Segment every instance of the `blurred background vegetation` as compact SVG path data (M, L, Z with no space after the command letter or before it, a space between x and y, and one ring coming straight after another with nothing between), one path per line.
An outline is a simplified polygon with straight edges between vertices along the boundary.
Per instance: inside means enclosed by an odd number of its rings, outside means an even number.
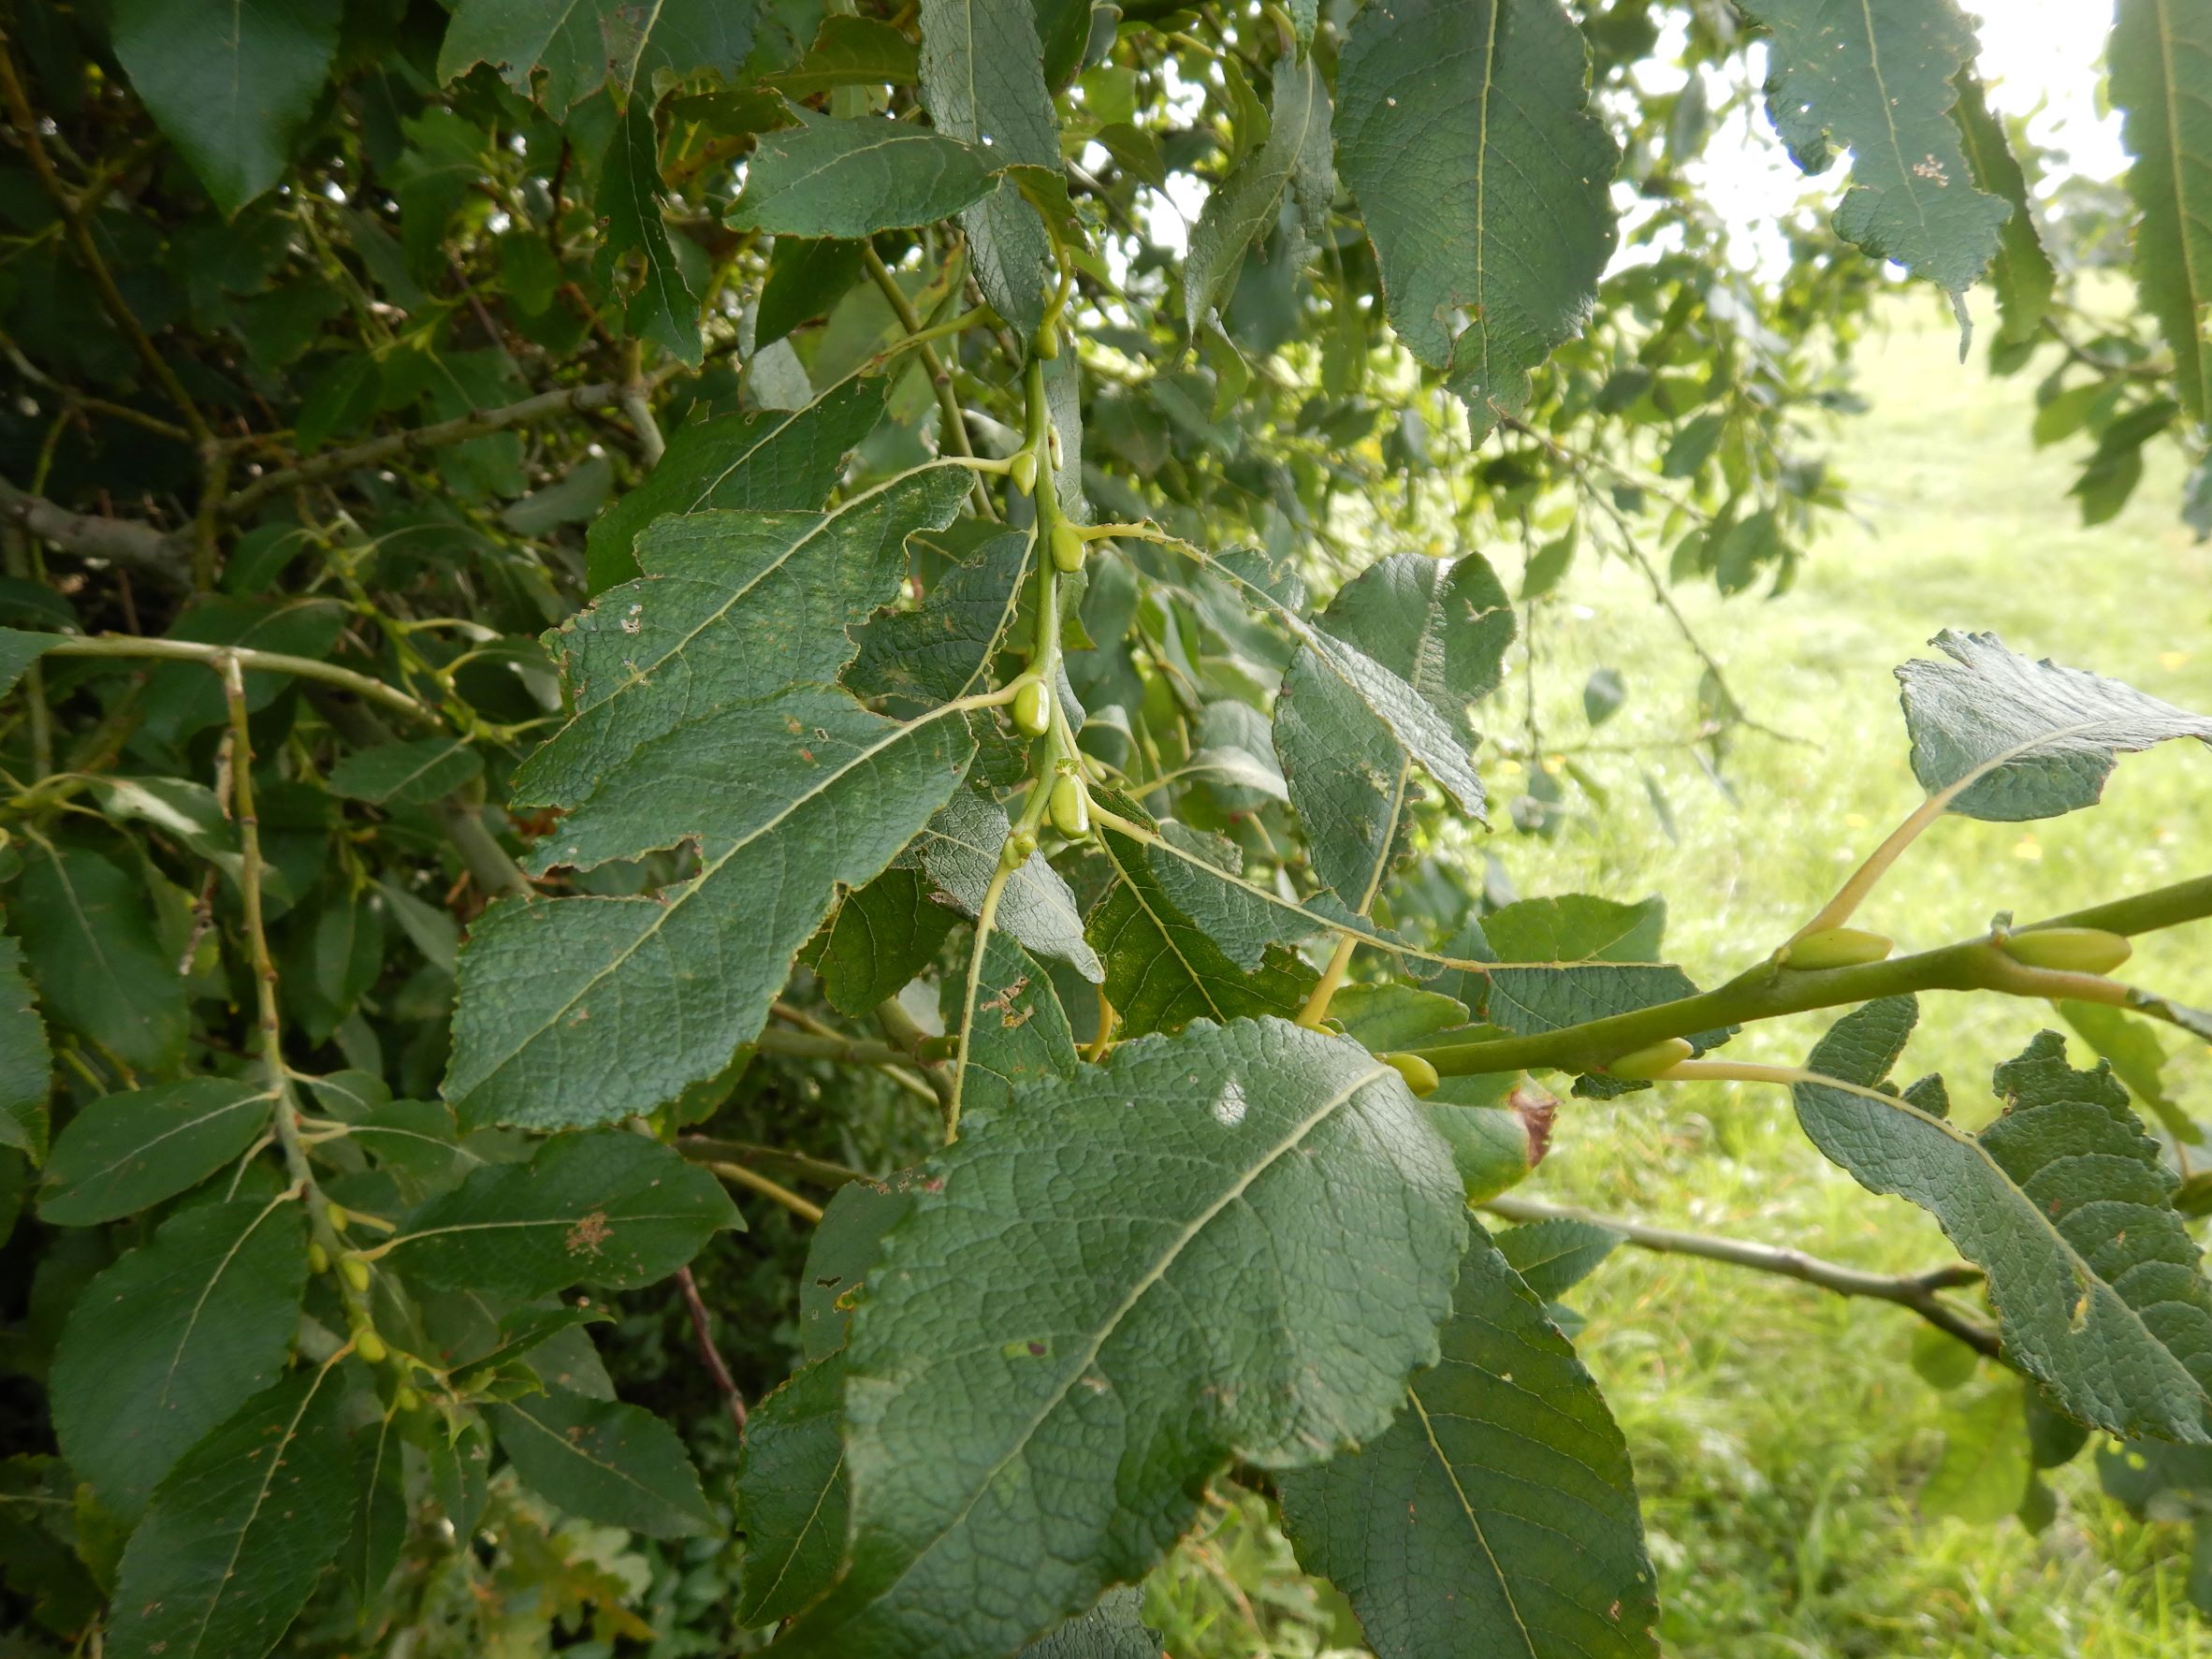
M1851 484L1855 520L1836 523L1783 597L1725 600L1685 584L1673 596L1753 718L1797 740L1741 734L1718 784L1676 739L1702 667L1634 570L1587 563L1534 614L1542 751L1611 791L1610 810L1562 815L1550 834L1471 838L1461 857L1492 856L1517 889L1669 898L1669 953L1703 983L1730 975L1797 926L1867 849L1916 802L1890 670L1945 625L1996 630L2013 648L2121 677L2187 707L2212 706L2212 555L2170 513L2179 472L2153 470L2127 510L2088 529L2069 492L2090 442L2032 447L2018 386L1958 360L1956 327L1928 302L1898 298L1862 346L1856 383L1871 409L1840 425L1835 464ZM2103 1492L2092 1455L2055 1472L2056 1515L2045 1529L1932 1514L1921 1490L1943 1454L1947 1424L2001 1386L1995 1367L1941 1391L1914 1370L1919 1322L1902 1311L1733 1267L1623 1248L1570 1296L1590 1323L1576 1340L1628 1435L1658 1568L1666 1651L1698 1659L1872 1659L1878 1655L2077 1659L2212 1653L2212 1632L2189 1604L2190 1528L2136 1519ZM1914 1272L1952 1256L1932 1219L1899 1201L1870 1198L1804 1140L1781 1089L1730 1083L1564 1106L1550 1157L1521 1193L1673 1227L1792 1246L1875 1272ZM2186 876L2212 864L2202 753L2191 746L2146 754L2117 774L2100 811L2028 826L1946 820L1883 885L1866 921L1915 950L1974 931L2003 908L2029 918ZM1214 1535L1190 1544L1148 1587L1148 1613L1177 1659L1358 1653L1355 1629L1302 1579L1252 1508L1224 1508ZM1961 1121L1979 1124L1997 1107L1975 1084L2055 1017L2049 1009L2000 998L1932 997L1899 1074L1945 1071ZM2212 967L2187 930L2139 941L2144 978L2187 998L2212 998ZM1742 1057L1797 1063L1826 1020L1811 1014L1746 1032ZM1594 729L1577 688L1608 666L1638 692ZM2212 1078L2212 1054L2193 1044L2168 1061L2171 1092L2192 1108ZM1526 779L1492 778L1501 799ZM1517 686L1492 716L1521 708Z

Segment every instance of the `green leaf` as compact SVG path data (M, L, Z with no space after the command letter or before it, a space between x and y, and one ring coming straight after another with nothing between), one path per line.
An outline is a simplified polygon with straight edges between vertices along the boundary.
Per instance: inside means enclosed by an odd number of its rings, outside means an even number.
M888 611L874 618L860 633L860 654L845 675L846 682L864 697L900 696L914 710L981 690L992 655L1016 616L1034 540L1026 531L1009 531L990 538L965 561L943 573L916 609Z
M1184 272L1186 327L1195 340L1206 317L1227 294L1247 248L1274 229L1285 194L1293 196L1306 239L1317 243L1326 236L1335 190L1332 163L1330 102L1317 62L1287 52L1273 65L1270 134L1258 152L1240 162L1209 195L1191 236Z
M1608 191L1618 155L1602 125L1585 110L1585 50L1581 35L1555 0L1399 0L1364 8L1355 17L1338 65L1336 124L1338 167L1359 204L1379 263L1391 322L1417 359L1446 371L1467 406L1476 439L1528 405L1531 371L1586 321L1616 238Z
M236 0L216 17L193 0L116 0L110 15L114 51L149 112L227 217L275 184L285 171L293 139L315 107L339 45L342 7L337 0Z
M51 1224L85 1227L130 1215L192 1186L240 1155L271 1126L271 1096L252 1082L240 1079L203 1078L108 1096L93 1102L69 1122L54 1142L39 1201L40 1215Z
M560 1136L546 1142L529 1162L479 1168L457 1189L430 1201L406 1218L386 1248L389 1266L422 1284L516 1301L546 1296L577 1283L624 1289L652 1283L688 1262L715 1232L743 1225L718 1179L660 1143L624 1131Z
M10 916L23 941L40 1002L51 1018L103 1045L133 1068L159 1071L181 1060L187 1030L185 982L155 936L146 891L142 883L100 854L65 848L31 862L15 890Z
M25 978L23 951L15 939L0 933L0 1146L22 1150L35 1165L46 1156L49 1129L48 1099L51 1082L52 1055L45 1028L35 1005L29 982Z
M2010 822L2053 817L2095 804L2118 753L2137 751L2172 737L2193 736L2212 745L2212 720L2185 711L2112 679L2017 656L1993 634L1945 630L1930 641L1953 661L1915 659L1898 668L1915 777L1931 795L1957 789L1947 809L1977 819Z
M794 103L841 86L912 85L920 77L920 59L915 46L898 29L872 18L825 14L811 47L799 64L770 78L770 83Z
M1972 27L1949 0L1867 0L1855 10L1827 5L1822 0L1750 0L1744 9L1772 32L1768 109L1778 132L1801 169L1819 173L1830 163L1830 142L1852 153L1851 184L1834 218L1838 232L1874 257L1894 260L1947 291L1965 320L1960 295L1981 278L1999 250L2001 230L2014 211L2007 201L1975 189L1951 111L1958 95L1952 80L1976 54Z
M933 715L904 726L866 711L840 689L799 687L781 696L706 714L634 750L574 808L532 863L587 867L690 840L699 848L698 873L648 897L502 900L478 922L461 953L454 1053L444 1088L465 1126L508 1123L547 1128L614 1122L672 1099L685 1086L718 1075L760 1030L795 957L831 909L838 889L872 880L954 793L973 754L973 740L960 720Z
M1962 68L1953 80L1958 99L1953 110L1975 186L2008 203L2012 211L2002 226L1991 272L2001 313L2000 341L2008 344L2023 344L2038 337L2055 294L2057 276L2034 222L2026 178L1998 118L1988 109L1983 82L1971 67Z
M676 1431L650 1413L634 1406L557 1390L489 1407L500 1444L527 1485L560 1508L578 1517L657 1537L698 1536L715 1533L718 1524L701 1492L698 1477Z
M937 901L932 888L920 870L896 866L847 895L837 910L816 967L831 1006L851 1017L862 1017L907 984L936 957L955 919L953 909Z
M972 918L977 914L1011 827L1003 807L975 790L961 790L925 826L916 844L926 875L958 912ZM1002 892L996 924L1029 952L1064 961L1088 981L1099 983L1106 971L1085 933L1073 892L1044 858L1031 858L1010 877Z
M1136 1587L1121 1587L1108 1592L1099 1605L1023 1650L1021 1659L1159 1659L1164 1650L1161 1635L1142 1623L1142 1591Z
M1526 1655L1531 1659L1616 1659L1654 1654L1655 1581L1644 1547L1627 1448L1594 1382L1532 1291L1477 1230L1462 1266L1437 1365L1414 1376L1404 1412L1385 1433L1319 1467L1280 1477L1285 1524L1304 1567L1327 1578L1349 1597L1372 1648L1386 1659L1440 1659L1472 1652Z
M661 0L648 7L624 0L459 0L439 52L436 72L441 84L455 80L480 62L492 64L516 93L537 96L556 117L608 83L627 95L642 74L649 88L657 72L686 80L706 71L733 77L744 63L752 43L756 0Z
M2184 0L2118 0L2107 54L2112 102L2123 112L2122 141L2133 159L2126 183L2139 214L2133 240L2135 279L2144 308L2154 316L2174 355L2176 395L2197 422L2212 418L2212 342L2205 333L2205 310L2212 304L2212 109L2207 109L2202 89L2212 82L2212 15Z
M1539 964L1598 962L1650 964L1659 960L1666 917L1666 902L1658 895L1631 905L1580 894L1514 902L1483 918L1480 925L1485 941L1495 959L1503 963Z
M355 1430L351 1531L341 1560L357 1614L367 1614L396 1568L406 1541L409 1521L404 1463L397 1413L381 1416Z
M2206 1442L2205 1382L2212 1376L2212 1297L2198 1271L2198 1248L2170 1203L2176 1178L2165 1171L2106 1066L2080 1073L2065 1066L2063 1039L2047 1031L1995 1072L1995 1086L2007 1110L1977 1135L1875 1090L1904 1045L1917 1013L1912 997L1890 997L1844 1016L1815 1047L1807 1069L1842 1083L1793 1085L1800 1123L1819 1148L1873 1191L1905 1197L1935 1215L1962 1255L1986 1270L2009 1362L2036 1378L2069 1414L2115 1433Z
M1501 1255L1534 1293L1544 1302L1555 1301L1596 1268L1625 1238L1614 1230L1573 1217L1542 1219L1516 1226L1497 1234L1493 1240Z
M641 575L635 546L640 533L662 516L698 514L716 509L777 509L812 511L827 497L842 473L848 457L881 418L886 382L855 376L833 386L801 409L762 411L714 416L684 426L672 435L660 464L593 523L586 542L589 586L595 594ZM671 529L656 541L656 546L691 546L690 538Z
M80 1292L55 1351L49 1390L56 1434L73 1470L118 1514L135 1518L153 1488L190 1447L233 1414L241 1399L275 1380L288 1354L308 1274L303 1216L288 1195L269 1201L242 1201L200 1206L173 1215L150 1243L122 1258Z
M483 760L465 739L442 737L384 744L347 754L331 770L327 781L332 793L380 806L422 807L448 795L482 775Z
M1034 1085L1047 1079L1072 1080L1079 1063L1068 1018L1045 971L1010 939L995 931L987 943L978 979L964 1090L966 1107L1007 1111ZM959 1028L966 995L966 976L947 976L940 989L940 1009L947 1031Z
M738 1605L738 1621L750 1628L795 1616L831 1587L844 1558L850 1500L843 1445L844 1356L835 1351L803 1366L755 1407L749 1419L736 1477L738 1524L746 1541Z
M353 1464L342 1425L342 1386L324 1368L301 1371L256 1395L175 1466L155 1493L148 1515L131 1538L119 1568L106 1652L125 1659L258 1659L276 1644L349 1535Z
M458 1391L485 1384L501 1366L532 1352L565 1333L586 1325L609 1320L613 1316L603 1309L558 1302L550 1305L523 1307L501 1320L496 1337L452 1361L449 1368L451 1384Z
M755 317L754 339L756 352L788 336L800 325L826 313L859 281L865 268L860 243L847 240L779 237L775 241ZM666 469L666 457L654 475ZM825 18L824 26L840 19Z
M1036 13L1029 0L922 0L922 83L924 102L939 133L986 153L995 167L1034 168L1057 179L1062 171L1056 114L1046 84ZM975 273L986 298L1019 331L1032 334L1041 321L1051 269L1050 244L1041 220L1011 179L1001 181L961 214Z
M644 281L626 307L625 324L633 335L653 342L691 368L700 366L704 351L697 298L690 291L662 221L660 198L659 141L648 99L635 99L611 132L603 163L596 206L606 226L606 248L617 257L634 252L643 258Z
M1947 1402L1941 1419L1943 1440L1942 1454L1918 1492L1919 1507L1929 1516L1951 1516L1976 1524L1990 1525L2017 1511L2026 1495L2032 1472L2022 1387L2008 1378L1962 1399Z
M1396 1074L1350 1042L1268 1020L1121 1043L1107 1065L1030 1088L1003 1117L980 1111L925 1174L854 1317L847 1361L848 1463L855 1517L848 1574L783 1639L794 1659L959 1659L1012 1650L1150 1568L1196 1517L1201 1484L1232 1455L1276 1471L1304 1464L1384 1431L1413 1368L1431 1360L1466 1226L1458 1181Z
M64 641L65 636L58 633L36 633L10 628L0 628L0 694L12 690L26 669L47 651Z
M642 745L716 706L767 697L794 681L834 680L857 648L846 633L894 595L904 574L907 535L950 522L967 493L970 475L964 467L927 466L856 493L831 511L697 511L654 523L637 549L646 578L607 590L551 636L577 711L575 719L529 757L515 778L517 798L521 804L560 806L584 798L608 770ZM808 474L830 450L817 444L832 430L824 424L793 433L795 449L770 451L774 432L738 457L749 480L752 457L781 477L787 460Z
M1196 1020L1297 1012L1317 978L1302 961L1277 950L1249 970L1233 959L1207 928L1196 923L1161 880L1162 867L1141 842L1102 825L1096 838L1114 879L1088 916L1084 933L1104 966L1103 990L1130 1035L1177 1030Z
M1276 708L1273 741L1292 804L1307 826L1315 872L1349 906L1364 914L1387 873L1403 828L1416 752L1403 738L1391 706L1372 695L1368 678L1344 675L1339 661L1309 645L1294 657ZM1433 720L1423 724L1461 760L1469 745L1467 707L1498 685L1503 654L1515 633L1513 612L1487 560L1473 553L1450 564L1411 553L1384 558L1344 587L1320 619L1321 630L1411 691ZM1479 787L1461 804L1479 811Z
M883 118L844 120L822 117L797 127L763 135L749 166L743 193L729 212L733 226L803 237L857 240L885 229L924 226L951 217L991 192L997 169L1006 164L994 154L914 124Z

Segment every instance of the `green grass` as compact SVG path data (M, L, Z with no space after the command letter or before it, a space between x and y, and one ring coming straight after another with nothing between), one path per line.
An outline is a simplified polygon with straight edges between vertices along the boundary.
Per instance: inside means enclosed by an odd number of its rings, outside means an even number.
M1739 737L1725 768L1731 802L1681 749L1588 759L1611 798L1547 843L1504 831L1485 840L1522 892L1668 897L1671 953L1704 983L1731 974L1778 944L1917 800L1890 671L1943 626L1995 630L2015 648L2113 675L2189 706L2212 709L2212 557L2176 523L2179 468L2161 457L2117 521L2085 531L2068 496L2080 447L2036 453L2027 439L2029 381L1993 382L1927 307L1899 305L1861 364L1873 412L1843 429L1836 455L1860 521L1837 526L1779 601L1681 590L1683 609L1755 718L1811 741ZM2187 1606L2188 1529L2132 1521L2100 1493L2088 1453L2058 1476L2059 1517L2045 1532L1922 1516L1914 1496L1939 1451L1943 1399L1911 1369L1912 1316L1720 1265L1623 1250L1578 1293L1590 1323L1577 1343L1613 1404L1634 1453L1662 1586L1666 1650L1697 1659L2212 1655L2212 1628ZM1812 1150L1778 1088L1708 1084L1564 1108L1553 1155L1525 1191L1648 1220L1798 1246L1871 1270L1902 1271L1951 1259L1934 1223L1907 1204L1869 1195ZM2122 762L2101 809L2031 826L1941 822L1876 893L1862 920L1915 949L1967 936L2002 909L2029 918L2212 869L2212 754L2180 745ZM1567 748L1590 738L1578 691L1591 668L1618 667L1632 691L1604 740L1661 740L1687 730L1699 667L1629 571L1581 569L1538 619L1545 743ZM1178 1659L1258 1652L1307 1655L1341 1639L1264 1531L1234 1515L1206 1548L1156 1577L1150 1602ZM1988 1071L2054 1018L2043 1004L1929 997L1902 1075L1943 1070L1962 1121L1989 1115ZM2144 939L2129 976L2189 1000L2212 999L2201 928ZM1826 1020L1807 1015L1746 1033L1732 1052L1750 1058L1799 1061ZM2187 1100L2202 1097L2212 1065L2196 1044L2169 1069ZM1669 842L1643 794L1641 765L1669 796L1680 839ZM1518 716L1516 686L1491 717Z

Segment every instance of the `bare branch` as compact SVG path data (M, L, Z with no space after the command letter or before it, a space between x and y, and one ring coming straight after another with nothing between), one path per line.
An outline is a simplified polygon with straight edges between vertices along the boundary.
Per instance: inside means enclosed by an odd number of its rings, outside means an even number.
M104 560L155 577L174 587L188 586L190 579L189 559L180 539L140 520L98 517L76 513L0 479L0 517L65 551L83 557Z

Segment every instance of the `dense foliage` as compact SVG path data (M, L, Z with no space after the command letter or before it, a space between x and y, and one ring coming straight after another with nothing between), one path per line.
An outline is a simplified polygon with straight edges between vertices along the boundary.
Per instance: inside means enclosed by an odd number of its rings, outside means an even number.
M1564 1102L1711 1077L1784 1085L1812 1142L1866 1186L1930 1210L1965 1259L1910 1282L1786 1267L1917 1311L1943 1341L2019 1373L2004 1423L2048 1467L2103 1430L2129 1501L2211 1489L2212 1301L2161 1139L2190 1133L2143 1061L2148 1020L2212 1037L2212 1018L2113 978L2133 935L2212 915L2212 876L1904 957L1854 922L1885 871L1944 814L2031 821L2092 806L2118 754L2212 732L2212 720L1960 631L1898 673L1924 804L1802 928L1709 991L1665 959L1663 902L1515 894L1480 827L1547 836L1649 772L1546 741L1529 694L1578 560L1620 560L1652 588L1781 589L1843 489L1820 455L1886 259L1968 309L1986 280L1992 363L2038 375L2032 437L2099 436L2077 492L2092 521L2129 498L2154 441L2191 458L2184 517L2212 531L2204 437L2212 359L2212 22L2180 0L2120 0L2109 65L2132 160L2124 202L2082 186L1990 110L1950 0L1706 1L1393 0L1256 7L990 0L827 7L819 0L311 0L209 11L185 0L14 6L0 48L0 338L15 378L0 419L5 936L0 938L1 1606L26 1650L244 1659L268 1652L752 1651L845 1656L1157 1653L1130 1594L1229 1481L1279 1522L1378 1654L1652 1654L1657 1607L1628 1457L1557 1300L1624 1236L1583 1218L1500 1223ZM1952 1122L1943 1079L1888 1080L1925 992L2050 998L2109 1063L2080 1072L2050 1036L1994 1070L2004 1113L1975 1133ZM1734 267L1701 155L1715 126L1758 107L1809 173L1850 155L1832 217L1791 222L1775 269ZM1683 738L1718 778L1751 716L1684 625ZM1801 1068L1726 1059L1746 1022L1848 1008ZM2117 262L2141 305L2116 318L2081 285ZM1596 726L1632 691L1604 670L1581 692Z

